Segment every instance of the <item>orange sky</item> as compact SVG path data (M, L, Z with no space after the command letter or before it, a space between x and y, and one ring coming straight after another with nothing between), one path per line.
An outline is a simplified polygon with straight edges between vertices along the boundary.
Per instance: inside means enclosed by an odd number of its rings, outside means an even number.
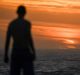
M74 1L76 0L64 0L66 1L62 0L32 0L28 1L24 0L25 1L21 0L13 0L15 1L11 0L0 0L0 23L1 23L0 27L0 31L4 31L8 28L6 28L8 23L9 23L9 21L13 19L14 17L15 19L15 13L16 9L15 9L18 5L23 4L26 6L27 6L28 14L28 19L30 19L33 25L33 30L32 28L33 35L35 42L35 44L37 48L46 49L51 49L49 48L53 49L58 48L58 49L69 48L80 48L80 33L79 35L80 31L80 9L79 11L80 5L80 1L78 0ZM5 32L3 36L3 33L0 33L0 38L2 39L4 36L3 42L5 38Z
M43 5L44 7L44 5L48 6L61 7L65 7L69 8L72 7L70 8L77 7L75 8L80 7L80 1L78 0L0 0L0 4L8 4L12 3L19 4L31 4L35 6L36 4L36 6Z

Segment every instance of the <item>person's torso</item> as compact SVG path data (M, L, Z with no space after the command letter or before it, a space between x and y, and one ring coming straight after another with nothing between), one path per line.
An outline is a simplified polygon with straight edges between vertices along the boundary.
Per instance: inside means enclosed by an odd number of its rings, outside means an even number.
M14 21L13 26L12 34L13 42L13 48L27 48L29 44L29 40L30 30L30 23L29 22L24 20L25 19L18 19Z

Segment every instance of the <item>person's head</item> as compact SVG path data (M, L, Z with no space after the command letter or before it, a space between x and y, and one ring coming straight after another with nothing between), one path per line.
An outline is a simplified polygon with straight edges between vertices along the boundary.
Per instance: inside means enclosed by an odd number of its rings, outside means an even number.
M22 5L20 5L17 10L17 13L19 17L24 17L26 14L26 7Z

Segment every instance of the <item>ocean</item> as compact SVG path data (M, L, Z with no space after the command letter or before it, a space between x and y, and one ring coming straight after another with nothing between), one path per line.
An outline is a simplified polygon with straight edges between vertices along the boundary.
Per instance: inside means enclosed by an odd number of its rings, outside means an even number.
M68 50L70 49L66 50L68 49L64 50L65 49L61 50L57 51L59 50L47 50L47 52L43 52L46 50L36 50L37 57L35 62L34 63L34 67L35 75L80 75L80 52L78 49L77 51L74 49ZM3 51L1 49L0 53L1 54L0 57L0 75L9 75L9 64L5 64L3 61ZM2 54L1 52L2 51Z

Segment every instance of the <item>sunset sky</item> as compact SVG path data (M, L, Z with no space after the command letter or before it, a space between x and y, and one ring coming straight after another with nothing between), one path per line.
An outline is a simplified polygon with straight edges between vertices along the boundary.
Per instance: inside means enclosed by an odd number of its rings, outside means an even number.
M5 36L5 32L7 29L8 23L15 18L16 18L16 12L17 6L21 5L25 5L28 11L28 15L25 17L28 18L32 23L32 32L35 44L35 47L39 49L68 49L70 48L77 49L79 48L80 50L80 0L0 0L0 47L3 48L4 46Z

